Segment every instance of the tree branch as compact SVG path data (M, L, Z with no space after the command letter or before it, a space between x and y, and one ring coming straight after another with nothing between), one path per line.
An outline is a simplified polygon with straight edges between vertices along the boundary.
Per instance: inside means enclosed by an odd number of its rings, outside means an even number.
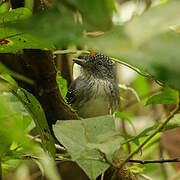
M34 95L38 100L42 106L45 113L50 128L52 128L52 124L53 124L58 120L73 119L77 119L76 115L65 103L60 93L56 80L56 70L53 63L53 55L51 51L40 50L34 49L27 49L21 52L14 54L8 53L0 54L0 61L12 70L27 77L28 78L33 80L34 84L32 85L18 79L16 79L19 86L25 89Z
M149 142L149 140L150 140L159 132L160 132L171 119L172 118L173 118L175 114L179 111L179 106L175 108L166 119L151 135L146 138L142 144L138 146L136 150L134 150L121 164L116 168L122 169L122 168L126 163L130 161L130 159L142 149L147 142Z

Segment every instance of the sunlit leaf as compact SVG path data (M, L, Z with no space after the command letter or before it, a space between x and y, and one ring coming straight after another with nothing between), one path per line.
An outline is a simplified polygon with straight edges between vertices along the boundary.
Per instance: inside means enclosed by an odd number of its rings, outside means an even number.
M144 77L140 75L138 75L133 83L134 88L135 88L139 95L140 96L148 95L150 91L150 86L148 82L147 78Z

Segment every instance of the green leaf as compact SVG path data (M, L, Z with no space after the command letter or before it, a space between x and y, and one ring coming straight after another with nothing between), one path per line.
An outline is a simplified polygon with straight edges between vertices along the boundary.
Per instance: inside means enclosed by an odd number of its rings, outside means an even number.
M80 25L74 22L73 12L66 12L60 13L59 11L55 10L51 10L46 13L33 15L33 16L23 21L14 22L7 24L8 29L15 28L21 32L27 33L32 36L42 40L51 44L59 45L59 47L63 47L69 44L76 43L82 41L81 37L82 37L83 33L83 29L82 25ZM57 21L54 20L56 19Z
M157 123L152 126L145 129L136 136L134 136L128 139L126 142L129 141L127 142L132 141L137 145L141 144L140 143L140 138L143 138L147 136L154 130L159 126L159 123Z
M54 140L49 129L47 122L46 117L42 108L40 104L36 98L30 93L24 89L20 88L19 88L15 94L18 98L23 104L27 110L31 115L36 125L37 130L40 136L42 141L42 145L45 151L48 150L48 152L53 156L51 157L55 157L55 147Z
M31 35L24 33L20 30L16 29L14 24L20 22L18 21L26 20L26 22L28 18L31 17L32 14L30 10L26 8L19 8L15 9L11 10L13 11L7 12L5 13L0 16L0 52L3 53L14 52L12 53L19 51L23 49L51 49L53 48L52 44L48 43L44 40L40 39L39 37L35 37Z
M20 20L26 19L32 15L32 13L29 9L25 8L16 8L18 9L13 9L12 11L1 14L0 19L0 25L2 25L2 26L8 23Z
M12 142L15 142L22 147L29 150L34 150L35 145L28 139L27 134L27 129L26 122L24 122L23 115L23 113L21 112L17 112L15 108L14 110L14 104L10 101L9 97L1 94L0 97L0 148L0 156L4 158L6 156L10 149L10 144L11 146Z
M61 178L58 172L54 159L50 156L49 155L49 154L41 150L39 150L41 151L36 153L40 159L40 162L43 168L44 172L44 173L49 180L61 180Z
M54 47L52 44L45 41L37 37L25 33L19 32L21 31L16 31L12 29L9 28L3 29L0 28L0 35L2 32L6 32L7 33L3 33L5 35L0 37L2 37L1 42L4 41L8 43L0 45L0 53L15 53L24 49L35 49L50 50L54 48Z
M67 85L67 81L59 74L61 73L57 73L56 80L60 90L61 95L66 102L66 96L68 89Z
M111 116L101 116L103 117L98 117L80 120L72 121L71 120L67 121L60 121L53 127L55 134L57 138L65 147L71 156L72 160L76 161L79 166L86 172L90 179L94 179L103 172L109 167L108 163L104 161L104 155L110 161L112 161L115 151L120 148L120 142L122 141L122 137L116 132L114 118Z
M146 105L153 104L178 104L179 102L179 95L178 91L174 90L170 88L166 87L162 92L149 98L147 101Z
M106 170L109 166L107 163L103 162L102 162L98 159L102 156L100 152L96 150L86 150L88 151L83 151L80 156L76 161L79 166L83 169L90 179L96 179L98 175L99 175Z
M36 98L30 93L24 89L19 87L10 81L8 81L4 80L2 86L3 84L6 88L6 91L10 92L15 95L20 102L21 102L32 117L34 121L38 132L41 138L42 142L42 146L44 150L49 152L52 156L53 157L55 157L55 147L54 140L49 129L45 114L40 104ZM24 115L23 113L22 120L24 120ZM24 124L21 126L24 127ZM19 125L21 124L19 123L18 123ZM16 108L15 110L17 111ZM26 128L26 125L25 126Z
M140 75L138 75L133 83L133 85L136 91L138 92L139 96L141 96L148 95L150 91L150 84L149 86L147 78L144 77Z
M47 42L52 43L59 47L64 47L70 44L82 44L83 40L83 35L84 29L88 30L88 29L92 30L106 29L110 27L112 23L112 15L114 8L114 0L103 0L95 1L97 0L89 1L82 1L78 0L76 1L70 1L64 4L60 2L57 2L57 8L41 14L36 14L29 18L24 21L14 22L8 23L7 26L9 29L14 28L20 32L28 33L29 35L36 36L38 40L40 38ZM83 25L79 24L74 21L74 12L73 14L70 8L65 6L69 3L71 8L78 10L82 13L83 19Z
M18 73L13 71L8 68L3 64L0 62L0 73L5 74L7 74L19 80L21 80L30 84L33 84L33 81L30 79L20 74L18 74Z
M9 7L9 2L1 2L0 0L0 14L2 14L8 11Z

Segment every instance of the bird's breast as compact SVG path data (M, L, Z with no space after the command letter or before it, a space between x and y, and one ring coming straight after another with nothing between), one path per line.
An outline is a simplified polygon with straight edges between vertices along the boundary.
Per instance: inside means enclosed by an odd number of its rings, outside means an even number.
M87 92L87 96L91 96L90 97L86 102L85 101L79 110L78 109L78 113L80 116L85 118L98 116L105 115L109 114L110 100L110 90L109 86L110 86L108 82L104 80L94 80L90 82L92 83L92 85L88 87L90 87Z

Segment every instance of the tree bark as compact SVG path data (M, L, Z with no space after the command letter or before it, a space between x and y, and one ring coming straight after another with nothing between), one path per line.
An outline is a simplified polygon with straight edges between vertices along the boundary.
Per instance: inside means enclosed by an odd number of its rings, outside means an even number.
M53 62L53 56L51 51L48 51L28 49L20 53L12 54L9 53L5 54L0 54L0 61L4 64L9 68L16 72L21 74L33 80L34 84L32 85L22 81L15 79L20 87L24 88L34 95L39 101L43 108L46 115L47 120L50 127L58 120L73 119L77 119L76 114L65 104L63 99L58 88L56 81L56 71Z

